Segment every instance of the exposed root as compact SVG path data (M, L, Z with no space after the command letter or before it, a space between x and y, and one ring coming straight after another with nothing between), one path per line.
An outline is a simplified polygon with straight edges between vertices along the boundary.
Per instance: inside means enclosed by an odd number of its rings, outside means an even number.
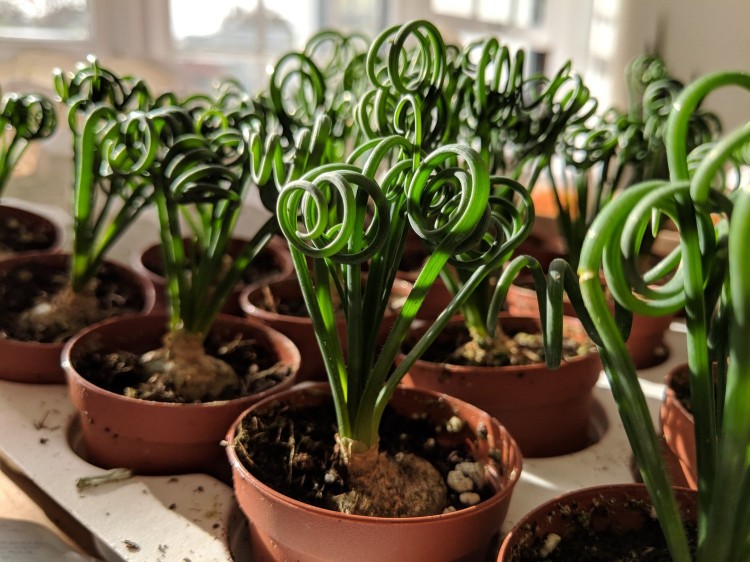
M348 480L352 491L334 497L338 510L342 512L361 515L387 517L405 517L441 514L447 505L447 488L438 470L427 461L410 453L398 453L394 457L378 451L377 445L363 451L360 443L337 436L338 449L341 457L348 470Z
M91 284L80 292L74 292L71 286L67 285L50 297L40 301L20 315L18 321L21 329L30 333L54 333L58 334L54 341L62 342L85 327L104 319L108 315L101 308L95 294L95 285Z
M174 389L174 393L190 402L216 400L228 389L239 384L239 379L232 367L222 360L207 354L203 346L203 339L201 335L179 331L165 335L163 347L146 353L141 356L141 361L149 377L148 382L152 383L157 380L163 385Z

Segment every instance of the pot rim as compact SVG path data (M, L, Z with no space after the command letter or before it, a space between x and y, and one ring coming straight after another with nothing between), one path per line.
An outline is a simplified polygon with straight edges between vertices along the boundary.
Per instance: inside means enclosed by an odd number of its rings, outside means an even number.
M79 332L62 346L61 359L61 365L64 371L69 385L75 384L97 394L106 396L111 400L129 404L148 405L154 407L189 409L200 409L210 407L220 407L228 403L235 403L239 401L253 401L264 400L279 391L278 386L291 379L293 384L294 379L299 368L300 360L299 351L290 339L279 332L257 322L228 315L220 314L215 322L220 320L243 326L248 326L260 331L267 331L293 354L295 360L292 366L292 372L283 380L275 386L258 393L226 400L218 400L207 402L195 402L187 403L165 402L125 396L103 388L84 378L74 367L71 360L71 353L80 340L101 328L121 322L131 322L135 320L148 321L154 321L162 320L166 331L168 314L164 313L158 313L149 315L135 314L124 315L107 319L92 325Z
M646 498L651 499L644 483L636 482L628 483L603 484L575 489L558 495L540 504L522 516L513 526L503 539L497 561L503 562L514 537L521 531L524 526L539 520L561 503L569 503L581 495L602 495L607 492L613 492L618 495L623 495L630 491L636 490L646 494ZM673 486L673 491L682 494L697 496L697 490L693 490L687 487Z
M12 210L28 217L33 217L49 224L52 228L55 234L55 239L50 247L42 250L35 250L18 252L14 252L11 256L17 256L26 255L32 253L58 253L65 247L67 240L67 232L65 226L58 217L51 213L32 209L30 206L18 204L4 198L0 204L0 214L3 208ZM24 201L22 203L29 203Z
M308 325L311 321L309 316L286 315L269 311L254 305L249 296L265 287L271 288L281 286L298 286L299 283L296 274L294 277L274 279L269 282L252 284L245 286L239 294L239 301L240 307L245 315L250 318L259 318L264 320L279 319L289 324ZM407 294L414 285L405 279L396 278L393 283L392 290L403 290ZM393 316L396 314L392 309L388 308L384 317ZM339 318L336 323L343 325L345 322L345 318Z
M400 392L416 393L448 402L459 402L478 411L501 428L505 444L512 448L515 461L512 466L506 468L509 474L507 484L486 500L474 506L467 507L456 511L434 515L410 517L382 517L348 514L311 505L284 495L265 484L248 471L237 455L233 442L239 424L250 412L264 407L274 401L299 391L322 394L330 394L330 386L326 383L317 383L305 382L255 403L242 413L231 425L225 439L227 443L226 449L232 469L237 471L241 479L258 490L263 495L269 496L295 509L313 512L316 516L339 520L343 518L360 524L387 525L417 525L467 517L492 509L496 503L503 501L509 496L520 479L523 461L521 450L511 435L498 420L473 405L448 395L423 389L399 387Z

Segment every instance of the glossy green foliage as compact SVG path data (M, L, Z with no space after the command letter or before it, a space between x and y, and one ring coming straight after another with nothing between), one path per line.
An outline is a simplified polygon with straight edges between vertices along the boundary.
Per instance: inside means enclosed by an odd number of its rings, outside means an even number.
M702 99L717 88L733 85L750 90L750 75L741 73L716 73L695 81L679 93L668 116L665 137L671 180L656 180L633 185L607 206L591 225L582 250L579 272L583 296L601 340L600 353L631 444L675 560L690 560L686 539L637 374L612 317L598 275L603 265L609 291L621 306L635 313L655 316L671 314L685 306L691 393L698 455L698 560L746 561L750 548L750 461L747 453L750 446L750 417L748 413L750 363L747 357L746 328L748 280L747 275L748 190L747 166L750 161L750 126L742 127L711 144L711 148L697 147L688 152L694 138L690 132ZM678 226L680 246L645 273L637 263L646 235L666 215Z

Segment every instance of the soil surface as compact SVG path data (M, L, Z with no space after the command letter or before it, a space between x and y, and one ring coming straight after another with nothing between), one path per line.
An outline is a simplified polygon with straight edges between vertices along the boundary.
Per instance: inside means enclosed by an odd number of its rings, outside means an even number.
M561 518L571 523L572 531L561 539L555 532L542 537L537 537L513 553L510 561L517 562L533 561L602 562L620 561L625 562L671 562L671 558L657 519L651 505L637 500L628 500L627 526L613 523L610 517L611 505L603 498L589 509L583 509L574 504L559 506L558 511ZM686 528L694 558L697 532L694 525L686 523ZM536 523L531 523L525 528L521 529L521 533L534 531Z
M535 364L544 362L544 356L543 339L541 333L532 334L525 332L509 333L504 343L506 352L501 354L487 353L480 362L475 360L476 354L461 353L471 339L467 329L463 326L448 326L422 356L422 359L431 362L470 366L519 366ZM565 336L563 340L562 360L569 360L588 353L593 349L592 344L584 338Z
M235 441L238 454L248 470L264 483L286 496L319 507L336 510L334 497L351 491L347 481L347 468L340 462L335 446L336 422L331 400L316 407L293 408L278 403L261 415L249 416L244 419ZM456 478L456 470L468 466L478 467L469 453L466 438L449 436L445 425L439 426L423 418L408 418L397 415L393 410L387 409L380 427L381 450L393 455L400 453L413 453L430 462L447 482L448 498L446 512L468 507L465 495L457 491L450 478ZM476 502L488 499L493 493L492 488L482 483L482 487L474 490Z
M0 256L10 254L21 252L47 250L52 246L56 238L56 233L54 229L51 225L43 224L37 224L33 225L20 221L16 218L11 216L0 217Z
M47 302L68 284L68 271L50 267L40 263L29 263L18 266L0 277L0 337L24 341L31 341L45 343L59 343L67 339L82 327L64 326L47 327L22 325L19 321L22 314L40 303ZM123 283L117 271L105 264L97 277L95 295L99 308L97 316L101 319L142 310L144 303L139 288Z
M157 380L149 380L139 354L126 351L107 352L99 350L91 350L75 360L74 367L85 378L100 387L119 394L142 399L164 402L183 403L187 400L175 394L174 389ZM234 338L220 338L212 334L205 340L205 349L208 354L222 360L232 367L239 377L239 385L228 389L217 399L226 400L247 396L261 392L274 386L291 374L289 368L278 363L279 359L275 353L238 333Z

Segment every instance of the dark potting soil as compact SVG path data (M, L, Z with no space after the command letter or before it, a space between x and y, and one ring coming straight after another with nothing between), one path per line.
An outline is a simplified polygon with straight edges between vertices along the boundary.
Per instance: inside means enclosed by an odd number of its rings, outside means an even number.
M41 223L31 225L12 216L4 216L0 218L0 255L22 252L48 250L53 244L57 235L54 229L51 225Z
M113 352L90 349L75 360L74 367L82 376L96 385L112 392L142 399L163 402L184 403L185 399L175 394L174 389L160 381L150 380L140 359L140 354L122 350ZM279 359L275 353L238 333L233 338L221 337L211 333L207 338L204 347L208 354L222 360L231 366L239 378L239 385L226 390L217 400L227 400L255 394L273 387L291 374L289 367L279 364Z
M675 371L672 376L669 383L675 394L678 399L688 412L692 413L692 404L690 388L689 371L686 367Z
M631 562L671 562L671 557L658 521L651 505L635 499L626 500L628 521L627 527L614 524L610 515L613 500L602 499L587 510L574 504L560 505L558 511L562 518L570 522L571 531L562 538L553 532L536 538L513 553L512 562L542 561L557 562L609 562L614 561ZM685 522L693 558L695 554L697 532L695 525ZM530 523L528 527L521 529L521 533L534 533L537 523Z
M57 326L53 328L31 327L24 327L19 324L19 319L22 314L39 303L47 301L67 285L69 277L67 266L64 270L41 263L30 262L10 270L0 278L0 337L18 340L45 343L59 343L72 335L70 326ZM100 315L102 319L118 315L137 312L143 309L144 303L139 288L123 282L117 271L105 263L97 277L95 295L100 308Z
M332 401L328 399L317 407L292 407L276 403L262 414L244 417L235 441L237 453L247 469L262 482L286 496L318 507L335 510L333 497L351 490L347 484L346 467L340 463L334 449L336 423ZM474 461L464 440L450 440L452 446L446 446L441 438L447 431L444 425L439 427L423 417L402 417L388 407L383 417L380 429L380 450L394 455L400 452L410 452L430 462L444 478L461 463ZM466 507L460 500L459 494L448 487L448 510L458 510ZM492 496L493 490L488 485L478 492L482 501Z
M423 360L438 363L446 363L454 365L477 366L518 366L535 364L544 362L544 355L543 339L541 333L534 333L520 332L507 334L509 339L506 343L507 353L500 355L488 354L484 361L478 362L471 357L457 352L470 341L470 336L465 326L448 326L422 356ZM564 336L562 356L564 360L569 360L589 353L592 349L592 344L587 340L582 341L578 338Z

